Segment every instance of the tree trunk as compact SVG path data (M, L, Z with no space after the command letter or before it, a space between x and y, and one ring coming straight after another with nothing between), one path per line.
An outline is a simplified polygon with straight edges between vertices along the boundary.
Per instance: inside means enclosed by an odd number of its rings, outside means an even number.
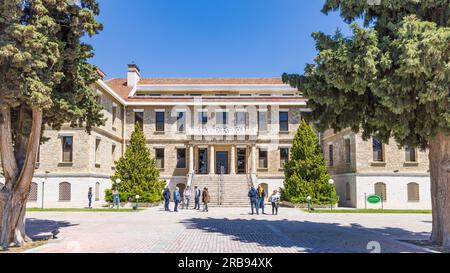
M432 234L430 239L432 243L450 248L450 137L440 132L434 139L430 141L430 145L429 156L431 188L432 210Z
M40 140L40 136L42 125L42 110L35 108L32 109L32 124L31 129L26 146L26 155L17 157L14 156L14 145L12 145L12 137L10 108L6 106L1 106L0 137L1 156L3 169L5 174L5 185L0 192L0 245L4 248L11 246L20 246L30 240L25 233L25 220L26 204L28 197L35 168L35 163ZM20 158L21 164L17 165L17 158Z

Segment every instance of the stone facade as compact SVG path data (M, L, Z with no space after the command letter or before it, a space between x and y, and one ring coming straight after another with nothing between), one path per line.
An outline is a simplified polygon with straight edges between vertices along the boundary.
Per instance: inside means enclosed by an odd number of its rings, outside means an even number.
M428 152L415 149L414 158L408 157L405 148L400 148L393 138L387 143L383 143L379 157L374 156L373 139L363 140L361 134L356 134L349 130L345 130L339 133L329 130L321 135L321 142L328 168L334 179L337 192L340 198L339 205L344 206L362 208L379 208L418 209L431 209L431 203ZM377 193L375 184L381 185L384 184L385 199L382 204L371 204L366 201L367 196Z

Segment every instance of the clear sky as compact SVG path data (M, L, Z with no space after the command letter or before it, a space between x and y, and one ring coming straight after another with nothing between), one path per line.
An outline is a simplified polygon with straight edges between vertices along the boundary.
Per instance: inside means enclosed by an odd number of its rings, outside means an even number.
M336 12L327 16L320 12L325 0L105 0L99 0L101 7L101 13L98 20L104 24L104 31L88 40L95 48L96 55L91 61L107 73L107 78L126 77L126 64L133 62L139 65L143 77L272 77L281 76L282 72L295 73L303 72L305 63L312 62L316 52L311 33L319 30L332 35L338 27L346 34L349 28Z

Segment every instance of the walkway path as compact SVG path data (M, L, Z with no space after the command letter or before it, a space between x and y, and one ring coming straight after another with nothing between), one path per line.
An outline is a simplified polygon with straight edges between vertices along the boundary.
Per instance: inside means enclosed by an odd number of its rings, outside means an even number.
M192 252L212 252L216 253L243 252L269 253L284 252L369 252L367 246L372 240L379 243L382 252L423 252L424 249L400 242L398 239L427 239L431 230L431 214L311 214L295 209L281 208L279 216L265 215L249 215L247 208L210 208L210 212L206 213L191 210L167 213L159 206L139 212L31 212L27 214L27 231L32 236L42 236L57 228L61 231L57 239L28 252Z

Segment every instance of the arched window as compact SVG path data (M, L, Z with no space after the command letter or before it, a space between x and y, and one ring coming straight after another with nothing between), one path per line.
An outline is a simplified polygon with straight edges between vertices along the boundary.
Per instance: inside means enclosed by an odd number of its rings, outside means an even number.
M379 182L375 184L375 194L383 198L381 199L384 201L388 200L387 199L386 184L382 182Z
M419 184L417 183L412 182L407 185L408 199L409 202L416 202L420 201L419 188Z
M70 201L71 199L71 187L70 183L66 182L61 182L59 185L59 201Z
M351 200L351 192L350 183L347 182L346 185L346 200Z
M32 182L31 185L29 194L28 199L28 201L34 202L37 201L38 193L38 184L34 182Z
M95 201L100 201L100 183L98 182L96 182L95 187Z

